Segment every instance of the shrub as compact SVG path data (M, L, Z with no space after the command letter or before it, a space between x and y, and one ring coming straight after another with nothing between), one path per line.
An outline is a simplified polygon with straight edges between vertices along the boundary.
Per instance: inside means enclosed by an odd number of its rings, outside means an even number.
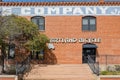
M104 75L120 75L120 71L103 71L99 74Z
M105 75L109 72L107 71L103 71L99 74Z
M108 66L107 69L107 71L116 71L115 66Z
M120 65L115 65L115 67L116 71L120 71Z

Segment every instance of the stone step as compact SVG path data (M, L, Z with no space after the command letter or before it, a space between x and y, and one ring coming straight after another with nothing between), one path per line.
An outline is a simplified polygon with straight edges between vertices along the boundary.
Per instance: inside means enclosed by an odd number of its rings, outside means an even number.
M43 65L39 64L41 65L34 65L31 71L30 72L25 74L24 76L24 80L93 80L96 78L94 77L92 72L87 64L69 64L53 65Z
M63 76L59 76L59 78L57 74L57 77L53 76L55 77L51 76L51 78L49 74L49 76L45 75L47 77L41 77L43 76L39 77L41 76L35 76L31 77L33 76L29 77L23 79L25 80L34 79L40 80L38 79L42 80L41 79L45 80L44 79L46 80L53 79L59 80L58 79L64 80L62 79L66 80L64 79L68 80L70 79L73 80L71 79L77 80L75 79L84 80L94 80L96 78L89 76L78 76L80 77L77 76L71 77L71 75L65 77Z
M97 80L95 79L87 79L75 78L70 78L62 79L64 78L61 78L57 79L24 79L27 80Z
M60 78L58 79L24 79L27 80L97 80L95 79L90 79L78 78Z

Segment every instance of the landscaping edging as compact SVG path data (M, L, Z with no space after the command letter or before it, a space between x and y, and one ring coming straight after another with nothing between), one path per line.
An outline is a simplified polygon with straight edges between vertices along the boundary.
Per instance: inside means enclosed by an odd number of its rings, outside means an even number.
M18 80L18 77L15 75L0 75L0 80Z
M101 75L100 78L100 80L120 80L120 75Z

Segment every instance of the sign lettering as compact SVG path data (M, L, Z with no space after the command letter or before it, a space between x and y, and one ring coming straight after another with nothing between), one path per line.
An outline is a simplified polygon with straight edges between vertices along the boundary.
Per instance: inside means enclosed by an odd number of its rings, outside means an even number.
M100 43L101 41L101 39L99 38L78 38L80 39L74 38L51 38L50 41L50 43L77 43L75 42L84 43Z
M76 15L116 15L120 16L120 6L43 6L45 7L39 6L28 6L30 7L22 6L0 6L0 13L2 10L2 15L8 15L13 14L21 16L37 16L35 15L39 16L37 15L44 16L50 16L48 15L53 16L58 15L63 16L61 15L65 16L64 15L68 16L71 15L69 16Z

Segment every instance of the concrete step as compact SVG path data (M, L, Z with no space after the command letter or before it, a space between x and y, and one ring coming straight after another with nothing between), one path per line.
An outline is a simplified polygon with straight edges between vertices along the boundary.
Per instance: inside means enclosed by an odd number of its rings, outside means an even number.
M39 64L41 65L34 65L31 71L30 72L25 74L24 76L24 80L93 80L95 79L94 75L87 64L68 64L52 65L43 65Z

